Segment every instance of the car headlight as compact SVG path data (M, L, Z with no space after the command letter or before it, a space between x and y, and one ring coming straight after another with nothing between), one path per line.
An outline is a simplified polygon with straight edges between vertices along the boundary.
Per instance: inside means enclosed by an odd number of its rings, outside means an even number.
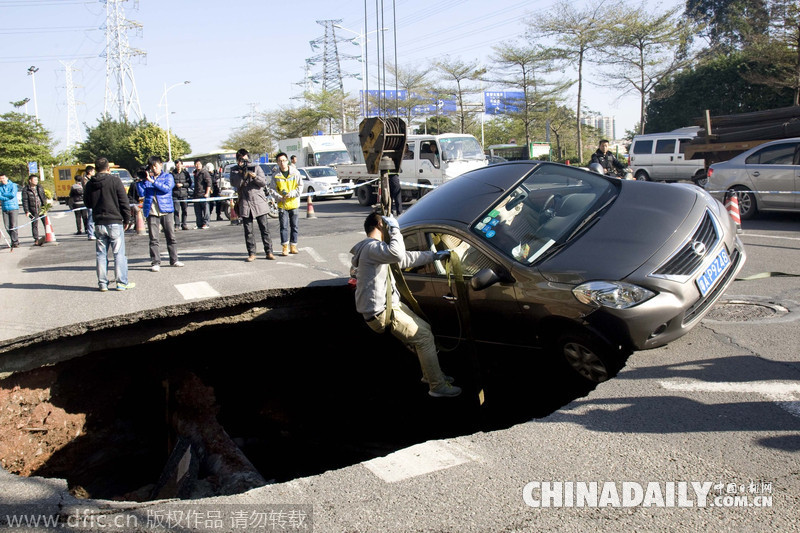
M582 303L596 307L607 307L615 309L626 309L637 305L653 297L655 293L647 289L632 284L621 282L591 281L575 287L572 291L576 298Z

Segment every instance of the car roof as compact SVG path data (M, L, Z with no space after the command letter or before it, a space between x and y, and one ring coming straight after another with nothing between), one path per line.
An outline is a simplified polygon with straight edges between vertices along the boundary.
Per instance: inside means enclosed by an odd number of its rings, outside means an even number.
M537 161L513 161L484 167L465 173L445 183L437 188L437 194L424 195L412 208L403 213L401 220L404 227L427 223L454 221L469 224L479 216L502 195L513 187L534 169L544 165L565 166L560 164Z
M725 166L724 164L732 162L737 163L741 160L748 158L749 156L763 148L777 144L788 143L796 143L800 142L800 137L792 137L765 142L738 154L725 161L716 162L709 166L717 168L721 166Z

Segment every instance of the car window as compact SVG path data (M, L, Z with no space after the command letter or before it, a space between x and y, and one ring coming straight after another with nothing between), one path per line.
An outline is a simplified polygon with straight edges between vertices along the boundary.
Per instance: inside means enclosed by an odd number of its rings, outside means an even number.
M660 154L670 154L674 153L675 149L676 139L661 139L656 142L656 148L655 153Z
M641 140L635 142L633 148L633 154L649 154L652 152L653 142L652 140Z
M405 160L413 160L414 158L414 154L415 142L408 142L410 143L406 143L406 145L404 153L402 159Z
M689 145L692 139L688 138L681 138L679 141L679 153L684 154L685 154L686 149L687 145Z
M794 156L799 143L783 143L766 147L749 156L746 160L746 164L779 165L792 165L794 161Z
M602 209L611 203L616 197L618 184L599 176L568 167L551 167L538 167L518 186L487 211L471 227L472 232L503 254L525 265L532 264L554 247L569 240L584 224L596 219Z
M404 242L407 251L437 251L450 250L458 255L461 262L464 276L472 276L484 268L488 267L498 269L496 262L492 260L470 243L451 233L432 230L424 233L420 239L420 233L416 232L404 236ZM448 275L443 262L436 262L431 265L427 265L406 269L407 272L435 274L442 276Z
M314 168L312 169L306 169L307 174L312 178L327 177L337 177L336 171L332 168Z

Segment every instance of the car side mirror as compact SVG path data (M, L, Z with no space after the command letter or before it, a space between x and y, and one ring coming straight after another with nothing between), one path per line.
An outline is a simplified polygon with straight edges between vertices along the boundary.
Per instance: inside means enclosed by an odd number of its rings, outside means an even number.
M510 275L504 272L499 274L490 268L484 268L471 277L470 284L474 291L478 291L483 290L499 282L507 282L514 281Z

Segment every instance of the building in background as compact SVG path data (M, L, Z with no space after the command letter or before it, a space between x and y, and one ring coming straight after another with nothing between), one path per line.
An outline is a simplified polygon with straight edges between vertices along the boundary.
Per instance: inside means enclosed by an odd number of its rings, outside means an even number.
M595 128L600 132L602 137L611 140L617 140L616 131L616 122L614 116L602 116L596 115L594 116L586 116L581 118L581 123Z

